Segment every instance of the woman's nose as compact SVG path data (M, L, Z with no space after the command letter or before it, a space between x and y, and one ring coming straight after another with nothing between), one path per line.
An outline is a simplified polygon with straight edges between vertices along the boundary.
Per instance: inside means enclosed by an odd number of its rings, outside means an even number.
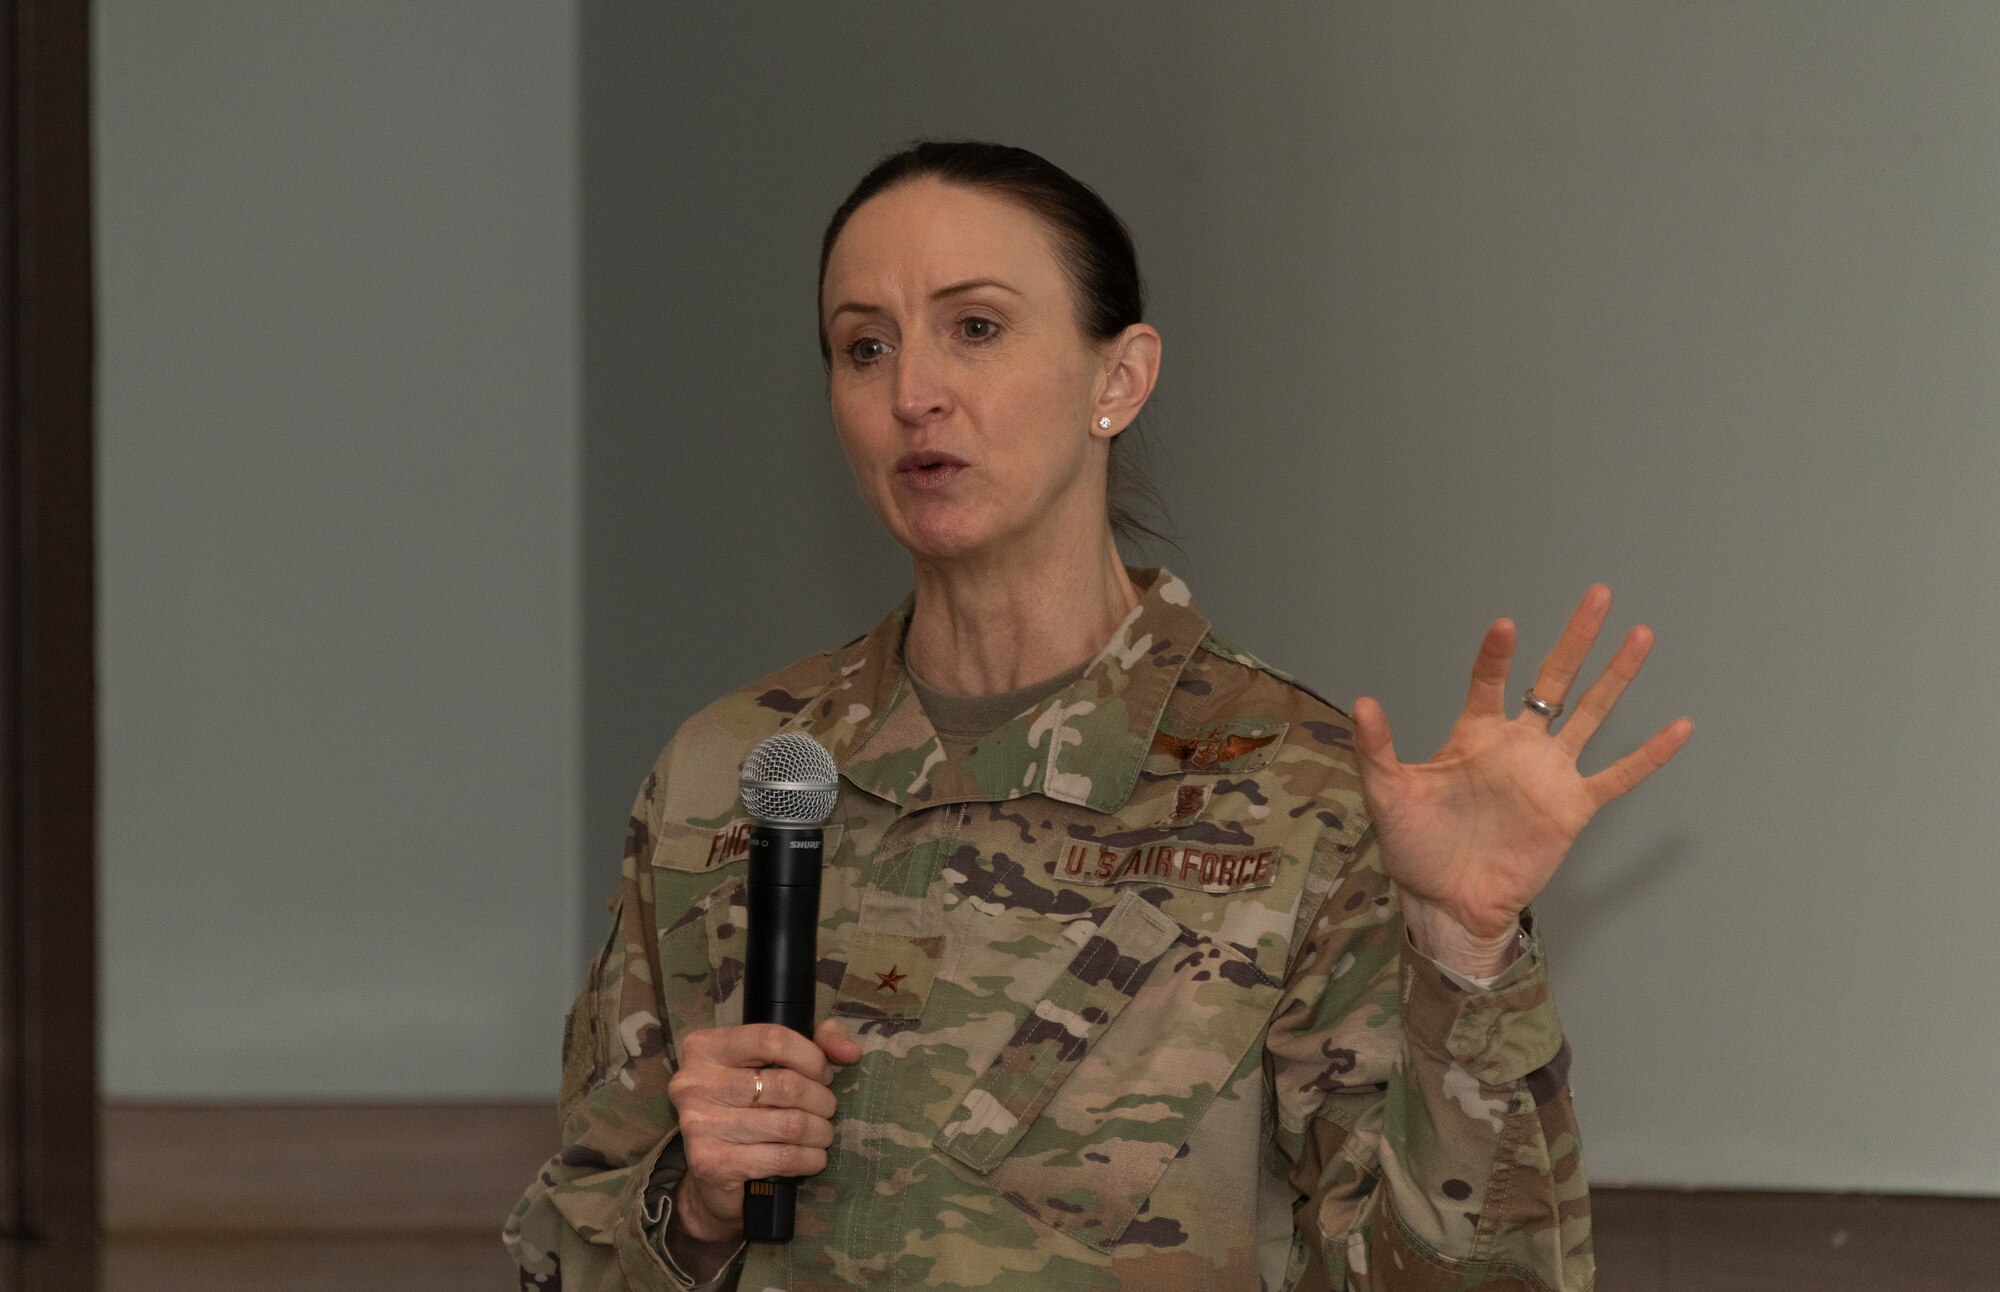
M894 356L895 370L894 396L895 412L899 419L913 424L930 420L949 407L949 393L943 370L943 357L923 338L905 341Z

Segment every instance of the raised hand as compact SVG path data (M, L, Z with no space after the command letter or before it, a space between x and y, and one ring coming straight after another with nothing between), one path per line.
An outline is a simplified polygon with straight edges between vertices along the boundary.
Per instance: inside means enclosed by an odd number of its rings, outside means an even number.
M1549 881L1580 831L1604 804L1628 792L1669 760L1692 735L1692 720L1677 717L1635 750L1587 778L1576 767L1579 755L1640 669L1654 638L1644 624L1633 627L1607 666L1561 725L1530 707L1508 715L1508 674L1517 631L1511 619L1501 618L1488 628L1475 661L1465 706L1444 746L1427 763L1402 763L1396 756L1385 711L1372 697L1358 697L1354 711L1365 801L1375 825L1385 871L1398 886L1411 934L1422 950L1465 972L1485 973L1498 966L1521 912ZM1533 682L1533 697L1560 708L1604 622L1612 596L1607 584L1591 584Z

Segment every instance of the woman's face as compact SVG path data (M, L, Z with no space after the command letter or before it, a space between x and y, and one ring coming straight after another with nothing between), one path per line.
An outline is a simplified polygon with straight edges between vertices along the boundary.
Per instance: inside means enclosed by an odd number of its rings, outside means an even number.
M1105 523L1105 466L1110 437L1137 413L1120 375L1107 373L1106 351L1084 336L1049 234L1036 215L1005 197L924 178L876 195L854 211L831 249L822 293L823 319L832 357L829 385L833 419L864 499L897 539L918 558L1004 552L1024 534L1061 542L1087 542ZM1109 429L1094 424L1104 414L1113 417Z

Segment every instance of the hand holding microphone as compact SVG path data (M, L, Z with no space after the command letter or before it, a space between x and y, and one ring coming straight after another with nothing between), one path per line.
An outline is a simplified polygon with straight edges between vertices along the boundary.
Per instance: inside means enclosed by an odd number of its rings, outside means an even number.
M691 1032L683 1044L682 1062L668 1086L676 1108L688 1169L677 1193L674 1216L690 1237L705 1243L732 1243L745 1233L745 1186L748 1181L812 1175L824 1168L837 1104L829 1088L834 1064L853 1062L861 1053L838 1020L827 1019L810 1040L769 1022Z
M675 1216L686 1235L706 1244L733 1243L739 1235L762 1241L787 1241L792 1231L798 1178L823 1170L832 1137L832 1064L854 1062L862 1053L836 1019L812 1028L823 826L837 798L837 771L830 755L804 732L782 732L761 742L743 762L742 799L753 821L749 851L749 901L742 1026L694 1031L683 1041L681 1063L667 1088L677 1112L688 1168L677 1195Z

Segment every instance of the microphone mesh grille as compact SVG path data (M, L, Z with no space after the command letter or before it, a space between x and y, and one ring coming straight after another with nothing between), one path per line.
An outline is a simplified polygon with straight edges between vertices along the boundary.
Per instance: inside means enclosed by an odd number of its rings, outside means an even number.
M775 824L822 825L832 814L838 791L837 768L831 755L817 741L803 732L785 731L762 740L745 759L741 770L740 793L745 807L753 818Z

